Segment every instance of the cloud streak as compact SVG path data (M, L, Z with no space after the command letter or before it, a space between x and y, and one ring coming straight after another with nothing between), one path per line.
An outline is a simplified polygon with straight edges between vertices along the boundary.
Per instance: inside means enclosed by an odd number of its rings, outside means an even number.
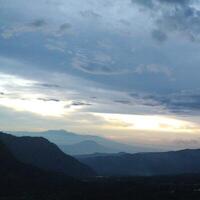
M146 105L156 106L160 105L163 106L168 110L173 113L175 113L181 115L198 115L198 114L200 111L200 91L198 90L194 90L196 91L184 91L175 93L160 95L153 94L151 95L146 95L138 97L139 99L143 99L144 101L143 103Z
M23 24L17 24L7 28L4 28L3 33L2 31L1 36L5 39L9 39L16 36L19 36L26 33L41 33L57 37L61 37L68 33L69 29L71 28L71 24L67 23L64 23L58 26L59 27L54 27L43 19L37 19L30 22Z
M164 75L168 77L171 77L172 75L172 70L168 67L167 67L160 65L155 64L152 64L148 65L141 65L136 68L135 73L140 74L149 74L147 73L156 74L160 74Z

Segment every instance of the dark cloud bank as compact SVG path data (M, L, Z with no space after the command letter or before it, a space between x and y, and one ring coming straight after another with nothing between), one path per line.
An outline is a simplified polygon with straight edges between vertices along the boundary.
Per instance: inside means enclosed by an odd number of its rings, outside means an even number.
M132 0L133 4L137 4L138 5L150 12L155 24L155 28L156 29L152 30L152 34L153 38L157 40L162 42L166 40L170 34L177 33L175 34L180 34L184 36L192 41L199 41L200 39L200 11L195 5L195 3L199 3L199 1L197 0Z

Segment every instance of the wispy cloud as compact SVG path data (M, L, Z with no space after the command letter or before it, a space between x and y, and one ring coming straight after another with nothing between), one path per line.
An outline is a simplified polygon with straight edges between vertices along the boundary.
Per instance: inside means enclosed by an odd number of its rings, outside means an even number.
M100 52L94 52L88 55L87 53L81 51L76 54L72 60L72 66L77 69L81 70L81 71L93 74L100 74L104 75L111 74L119 74L124 72L124 70L115 67L114 64L115 63L113 59L110 55Z
M43 19L37 19L27 23L21 23L5 28L4 29L1 34L2 37L6 39L12 38L12 37L27 33L41 33L53 36L58 37L65 35L69 30L71 28L71 24L67 23L60 24L58 27L53 26Z
M135 73L142 74L149 74L147 73L156 74L162 74L168 77L171 77L172 75L172 70L168 67L156 64L151 64L147 65L142 65L138 66L135 70Z

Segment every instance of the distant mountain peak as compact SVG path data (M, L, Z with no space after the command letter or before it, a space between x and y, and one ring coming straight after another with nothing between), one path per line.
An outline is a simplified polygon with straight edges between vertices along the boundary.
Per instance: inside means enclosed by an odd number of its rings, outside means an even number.
M50 137L55 137L53 138L57 137L55 136L63 138L66 137L75 137L78 135L76 134L71 132L63 129L59 129L55 130L49 130L41 132L39 133L43 135L42 136L47 138L48 140L49 138Z
M86 140L84 141L83 141L77 144L93 145L99 145L99 146L101 145L96 142L92 140Z
M80 155L84 154L99 153L112 153L116 151L116 150L105 146L98 143L98 142L91 140L86 140L74 144L68 145L63 145L59 147L66 153L72 155Z
M56 130L48 130L43 132L45 133L49 133L56 134L54 133L61 134L65 134L72 135L76 135L76 134L63 129L58 129Z

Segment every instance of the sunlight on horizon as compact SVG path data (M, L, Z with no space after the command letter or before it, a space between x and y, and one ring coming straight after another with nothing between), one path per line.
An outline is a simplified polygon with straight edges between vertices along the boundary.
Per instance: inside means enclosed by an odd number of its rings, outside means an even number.
M125 129L131 130L129 129L136 130L153 131L168 132L183 132L194 133L200 130L200 127L196 124L195 123L179 119L169 116L148 115L131 115L119 114L99 113L94 114L101 117L107 121L108 125L106 125L106 128L117 129L121 128L127 130Z
M65 113L66 115L65 108L66 102L60 102L58 103L53 101L45 102L41 100L36 100L38 99L33 100L13 99L3 98L5 99L0 99L0 105L3 106L14 109L15 111L28 112L34 113L42 116L57 117L62 117Z

